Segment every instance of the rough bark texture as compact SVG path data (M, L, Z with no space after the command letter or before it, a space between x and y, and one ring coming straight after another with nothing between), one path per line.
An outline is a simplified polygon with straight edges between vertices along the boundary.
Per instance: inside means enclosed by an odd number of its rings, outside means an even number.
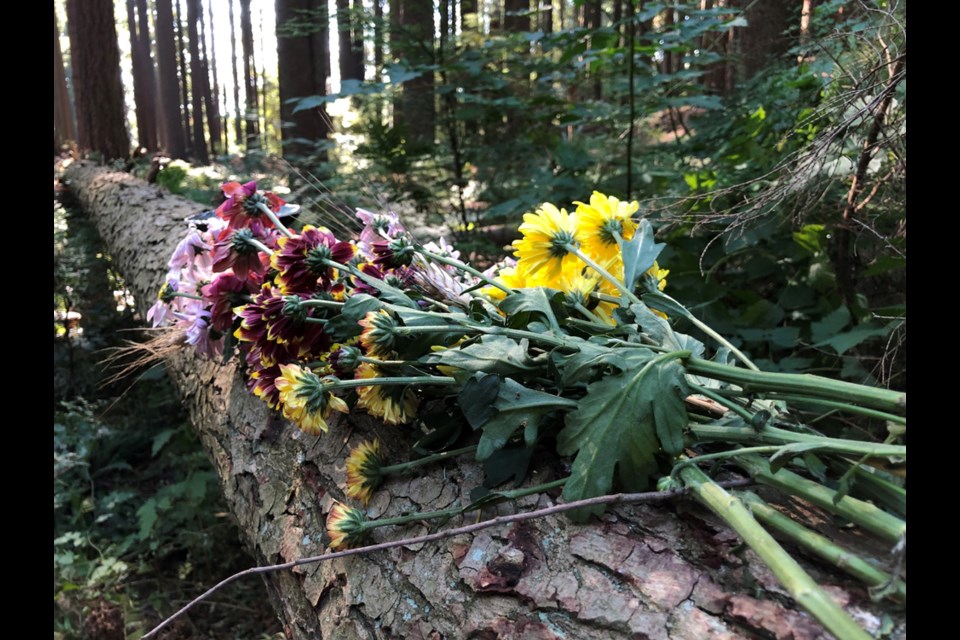
M624 506L610 510L602 520L579 526L561 516L493 529L416 548L401 548L272 574L267 578L273 602L290 638L645 638L649 640L758 637L803 640L829 637L806 613L798 612L768 569L724 525L692 503L680 502L662 506ZM321 553L324 549L324 519L333 498L343 499L345 454L362 440L379 434L394 461L402 456L412 436L409 428L383 427L361 415L344 417L325 437L307 437L273 415L247 391L236 368L202 361L185 348L167 363L184 402L220 477L222 487L250 551L262 565ZM67 172L71 187L97 223L113 259L144 309L164 276L167 257L183 232L182 216L195 212L198 206L121 173L76 165ZM369 508L370 516L393 516L412 509L440 509L469 499L469 491L483 481L479 466L464 460L389 483L378 491ZM816 579L871 632L880 626L881 609L870 603L865 590L815 564L805 563ZM874 557L887 557L855 532L838 529L808 510L809 518L821 532ZM382 541L425 532L423 525L415 530L380 529L374 539ZM551 480L562 469L545 454L536 481ZM905 617L895 611L893 637L905 637ZM551 504L551 497L529 498L518 509ZM130 225L130 210L142 212L145 224ZM501 513L515 509L501 504Z
M315 95L327 95L327 70L329 63L329 43L328 4L326 0L277 0L276 13L280 112L283 125L281 129L284 157L301 157L318 150L316 143L325 140L330 131L329 121L324 104L294 113L294 105L288 100ZM317 24L308 29L303 23L307 16L311 16ZM317 155L325 156L325 151Z
M106 160L128 157L130 146L125 125L124 95L120 74L120 58L115 26L113 1L107 0L93 0L82 3L78 0L69 0L66 5L70 46L71 63L77 122L78 143L81 148L101 152Z

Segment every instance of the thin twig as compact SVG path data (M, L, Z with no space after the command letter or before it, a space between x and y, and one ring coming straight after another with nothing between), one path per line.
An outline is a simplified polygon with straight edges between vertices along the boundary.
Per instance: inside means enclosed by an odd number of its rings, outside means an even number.
M667 491L658 491L638 493L623 493L600 496L556 505L528 512L502 516L461 527L420 536L402 539L304 558L286 563L248 568L225 579L215 585L180 609L143 636L141 640L147 640L155 636L160 630L223 587L245 576L287 570L304 565L403 546L425 543L474 532L499 525L545 517L584 507L621 503L637 504L667 501L681 496L688 492L685 488ZM735 488L749 486L755 484L750 478L716 483L724 488Z

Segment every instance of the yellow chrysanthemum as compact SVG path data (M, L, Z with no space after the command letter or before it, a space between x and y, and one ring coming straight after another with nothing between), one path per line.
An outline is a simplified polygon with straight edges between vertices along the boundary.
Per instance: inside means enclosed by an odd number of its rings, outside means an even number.
M583 237L581 249L593 259L606 260L620 256L619 248L616 239L617 234L624 240L631 239L637 226L630 218L639 208L638 201L625 202L613 197L594 191L590 199L590 203L576 202L577 208L578 223L583 233Z
M364 328L360 335L360 342L369 356L387 360L392 358L395 354L393 347L395 343L395 336L393 330L399 325L388 311L382 309L376 312L370 311L357 323Z
M516 250L514 254L518 259L518 268L535 275L542 270L546 271L546 278L551 279L558 277L564 265L579 259L568 251L567 245L577 245L584 240L584 232L578 228L577 213L570 214L564 209L559 209L551 203L543 203L535 213L524 213L524 223L518 228L524 237L512 243Z
M367 532L366 524L367 520L363 512L335 500L326 521L326 531L330 540L329 547L334 550L358 546L363 540Z
M371 441L365 441L352 450L346 461L346 496L360 500L365 506L369 501L373 492L380 484L382 480L380 470L382 466L381 445L378 438Z
M373 416L381 418L385 423L397 425L409 422L413 419L419 404L416 394L410 389L402 390L396 387L388 387L380 385L357 387L358 399L357 407L364 409ZM355 371L355 379L367 379L381 377L379 371L375 366L368 363L361 363Z
M611 325L615 324L611 312L620 305L606 301L601 301L591 296L592 293L604 293L612 296L619 297L619 292L606 279L588 267L579 268L564 270L558 281L556 288L564 292L572 304L578 303L592 311L605 322ZM611 260L606 264L600 265L612 273L617 272L617 265ZM622 272L622 265L618 271Z
M324 389L323 383L319 377L308 369L296 364L279 365L282 373L275 381L275 385L278 390L284 417L296 423L301 431L315 436L328 431L327 421L334 410L348 414L349 408L345 401Z
M669 270L660 268L659 264L655 261L653 265L646 273L651 276L657 279L658 283L658 290L663 291L667 284L666 276L671 272Z

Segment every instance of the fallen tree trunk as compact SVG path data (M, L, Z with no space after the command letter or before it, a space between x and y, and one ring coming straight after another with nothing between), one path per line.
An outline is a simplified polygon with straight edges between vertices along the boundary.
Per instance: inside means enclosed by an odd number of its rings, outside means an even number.
M412 547L403 547L264 575L275 608L289 638L617 638L680 639L772 637L798 640L830 637L810 616L798 610L760 559L714 516L690 502L611 507L602 519L582 526L558 515ZM204 361L186 347L167 359L168 368L215 468L245 544L260 565L286 562L324 552L324 521L333 499L344 500L345 458L350 447L379 435L390 460L400 461L415 437L411 429L384 426L362 414L346 416L322 437L305 436L248 393L237 367ZM167 259L186 229L182 219L203 207L122 173L75 163L66 173L67 184L97 225L115 264L142 310L149 307L163 281ZM368 510L372 517L390 517L414 510L434 510L469 502L470 490L483 483L482 469L463 457L412 478L390 480L377 492ZM877 632L889 612L892 637L905 637L905 614L870 602L865 588L812 562L803 565L868 631ZM890 551L821 517L815 528L840 543L885 560ZM553 504L550 496L533 496L517 504L486 508L482 517ZM535 482L546 482L560 475L563 463L544 457ZM427 532L423 524L413 530L377 529L376 542Z

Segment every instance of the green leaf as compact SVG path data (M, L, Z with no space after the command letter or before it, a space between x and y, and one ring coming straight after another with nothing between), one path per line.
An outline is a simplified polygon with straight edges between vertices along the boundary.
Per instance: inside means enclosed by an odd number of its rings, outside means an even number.
M887 335L893 328L892 324L879 327L875 325L861 325L854 328L849 331L824 339L814 344L815 347L831 347L838 355L842 355L847 351L871 338Z
M560 372L560 384L565 388L577 383L593 381L599 371L607 367L612 367L619 371L626 369L626 363L621 352L603 345L599 341L606 342L606 338L598 337L587 341L568 339L578 347L578 351L573 353L564 353L557 349L553 350L550 355L555 366ZM649 356L654 357L651 350Z
M402 64L392 64L387 66L386 70L391 84L401 84L407 81L420 77L424 73L421 71L415 71Z
M155 457L158 453L176 432L176 429L167 429L157 434L153 439L151 451L151 457Z
M541 418L546 414L559 409L575 409L578 405L577 401L530 389L509 378L505 378L499 388L498 394L493 404L496 414L486 420L478 446L476 458L481 461L487 459L497 450L502 448L518 429L528 429L532 425L538 425Z
M819 321L811 323L811 337L814 343L820 343L830 339L841 331L849 323L851 318L849 310L843 305L842 305Z
M381 302L376 298L367 294L356 294L349 299L340 310L340 314L330 319L324 327L324 331L331 336L334 341L343 342L359 335L364 328L357 323L372 311L376 311L382 307Z
M497 411L493 404L499 393L501 382L500 376L491 375L478 371L474 376L466 381L458 395L460 409L474 431L483 426L492 416L496 415Z
M578 409L567 414L564 428L557 436L557 450L562 455L576 455L570 479L564 489L564 500L572 501L606 494L610 491L615 467L620 464L620 478L628 490L643 490L650 486L650 476L657 471L656 455L661 451L661 438L673 451L682 440L682 432L688 421L683 399L686 395L682 368L675 360L628 358L628 369L621 374L611 375L589 385ZM579 519L602 512L603 506L578 510L573 517ZM666 403L658 410L656 403Z
M334 100L337 96L319 95L314 95L301 98L295 98L290 101L295 103L292 113L297 113L301 111L318 107Z
M517 485L526 477L528 467L534 451L533 447L517 447L500 450L483 462L483 466L485 478L482 486L492 488L512 478ZM479 498L485 502L501 497L498 492L491 492L485 496ZM471 492L471 500L475 494Z
M644 294L642 298L643 302L651 308L662 312L671 317L685 317L689 312L679 303L669 296L658 291L651 291Z
M693 357L702 357L705 352L705 347L703 343L689 335L677 333L673 330L668 321L652 312L645 304L632 304L630 310L643 331L664 347L676 351L690 351Z
M823 448L825 445L821 443L794 443L780 448L769 460L771 472L775 473L784 466L794 457L801 454Z
M499 304L500 310L511 316L525 312L537 316L541 316L552 326L557 326L557 320L550 302L562 297L563 293L559 291L542 287L522 289L505 297Z
M653 266L654 262L665 247L665 243L655 243L653 228L650 222L645 217L640 223L632 239L628 241L619 241L624 268L624 277L623 281L629 291L633 291L640 277Z
M809 224L804 226L798 231L793 232L793 238L796 244L811 254L817 254L824 250L824 243L826 236L826 229L824 225L820 224Z
M490 335L482 337L481 341L458 349L449 349L426 355L420 360L429 364L440 364L470 371L515 376L534 373L546 367L550 355L542 354L532 358L528 352L528 340L524 339L519 342L505 336Z
M676 360L671 360L657 367L659 395L652 401L656 431L661 446L664 452L671 456L679 455L683 450L684 444L683 431L686 426L686 408L684 400L690 394L685 380L683 366ZM683 420L676 420L677 416L682 416Z
M150 497L137 511L140 527L138 537L141 540L145 540L151 533L158 519L157 504L156 498Z

